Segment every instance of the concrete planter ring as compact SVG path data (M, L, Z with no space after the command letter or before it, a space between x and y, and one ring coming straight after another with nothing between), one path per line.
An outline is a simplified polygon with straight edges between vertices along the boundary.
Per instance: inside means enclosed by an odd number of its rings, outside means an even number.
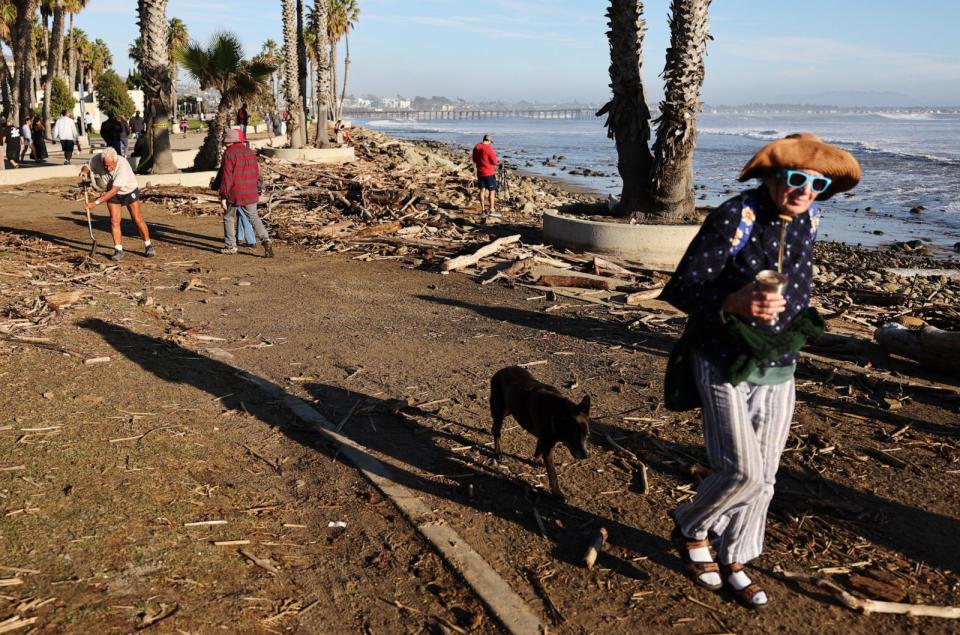
M549 244L574 250L610 255L636 262L648 268L665 271L675 270L687 248L699 229L701 225L650 225L595 221L562 214L556 210L546 210L543 216L543 228L544 240Z

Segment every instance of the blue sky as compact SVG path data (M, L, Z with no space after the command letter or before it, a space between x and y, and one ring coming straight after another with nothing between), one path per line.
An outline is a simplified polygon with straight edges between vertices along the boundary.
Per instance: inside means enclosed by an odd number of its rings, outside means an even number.
M451 98L599 102L608 96L605 0L359 0L362 17L351 37L350 93L443 95ZM713 0L704 99L709 104L736 104L772 101L783 95L815 95L837 91L890 91L910 96L917 104L960 105L960 38L954 33L960 22L960 2L941 0L803 0ZM220 28L238 32L250 55L269 37L281 42L280 0L169 0L168 15L183 18L194 37L204 39ZM107 42L122 73L130 66L125 51L136 34L135 0L91 0L89 7L76 18L76 25ZM649 100L662 96L660 74L668 39L669 0L644 1L648 31L644 42L645 82Z

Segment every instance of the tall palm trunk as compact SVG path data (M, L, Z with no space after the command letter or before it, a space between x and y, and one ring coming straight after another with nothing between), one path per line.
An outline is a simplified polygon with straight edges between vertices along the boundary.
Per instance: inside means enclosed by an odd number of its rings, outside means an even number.
M76 88L76 54L73 33L73 21L74 15L71 11L69 15L68 44L67 45L67 60L65 81L71 94Z
M2 99L3 112L12 113L14 100L15 91L13 88L13 75L10 70L8 62L5 56L0 55L0 83L0 95Z
M290 147L296 149L303 147L300 126L302 114L302 105L300 93L298 66L298 59L297 24L294 0L282 0L283 30L285 49L285 97L289 118L287 124L287 129Z
M171 124L169 107L171 86L169 53L167 45L167 21L166 16L167 0L138 0L138 10L143 59L141 65L145 102L145 116L146 152L137 168L140 173L159 174L176 173L177 169L173 161L170 137Z
M215 117L210 123L202 146L194 160L194 170L199 171L215 170L219 165L223 149L220 142L228 125L230 111L232 104L228 99L221 98Z
M337 57L336 42L330 41L329 69L329 85L330 85L328 102L331 115L336 116L335 110L337 90Z
M708 11L710 0L673 0L671 7L671 44L667 52L664 73L665 97L661 105L654 150L655 160L650 182L654 215L671 220L693 215L695 207L693 187L693 158L696 135L696 115L701 106L699 96L705 74L704 59L708 37Z
M308 78L306 43L304 32L304 11L303 0L297 0L296 8L297 16L297 38L298 44L297 51L298 57L299 87L302 106L301 113L300 127L301 141L303 146L308 146L308 131L306 123L306 115L309 109L309 97L307 88Z
M597 116L607 115L606 125L609 137L615 139L618 156L618 167L623 183L618 213L625 216L639 213L649 208L650 200L647 188L652 159L648 144L650 137L650 114L646 101L642 77L642 45L646 27L643 16L643 3L639 0L611 0L607 13L609 29L607 33L611 54L610 74L612 99L597 112Z
M171 80L171 85L170 108L176 119L177 107L177 90L178 66L175 61L171 60L170 68ZM171 53L171 58L172 56L172 50Z
M351 63L350 57L349 40L348 32L344 34L345 48L344 70L341 95L337 104L335 117L337 120L342 119L343 104L347 93L347 87L350 63Z
M316 39L314 44L316 63L316 75L315 82L317 86L318 101L317 106L317 134L315 140L315 146L319 148L327 148L331 146L327 131L331 92L330 87L330 61L328 57L327 34L328 10L328 2L321 1L316 3L317 29Z
M37 6L37 0L15 0L17 15L14 27L12 52L14 56L14 82L17 95L17 103L13 105L12 115L16 124L20 123L22 118L29 114L29 108L34 99L31 95L33 84L33 65L34 51L32 31L33 19Z
M44 87L43 118L45 133L49 138L51 134L51 100L53 77L60 75L60 63L63 53L63 31L64 25L63 20L64 10L61 1L56 1L53 10L53 24L48 49L47 72Z

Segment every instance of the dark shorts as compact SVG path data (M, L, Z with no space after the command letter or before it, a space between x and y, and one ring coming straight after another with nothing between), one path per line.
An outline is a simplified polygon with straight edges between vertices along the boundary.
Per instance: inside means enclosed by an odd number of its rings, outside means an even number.
M127 206L140 200L139 188L128 194L117 194L111 199L105 202L108 204L113 204Z
M488 176L478 176L477 180L477 184L478 188L482 189L493 190L498 190L498 185L496 175L492 175Z

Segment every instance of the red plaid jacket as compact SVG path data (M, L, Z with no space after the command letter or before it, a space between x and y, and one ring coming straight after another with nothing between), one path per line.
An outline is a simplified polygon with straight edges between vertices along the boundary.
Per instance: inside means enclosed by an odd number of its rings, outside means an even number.
M245 145L241 143L234 143L227 148L222 158L222 176L219 189L220 197L226 200L229 205L237 206L252 205L259 201L258 183L259 175L259 168L256 155Z

